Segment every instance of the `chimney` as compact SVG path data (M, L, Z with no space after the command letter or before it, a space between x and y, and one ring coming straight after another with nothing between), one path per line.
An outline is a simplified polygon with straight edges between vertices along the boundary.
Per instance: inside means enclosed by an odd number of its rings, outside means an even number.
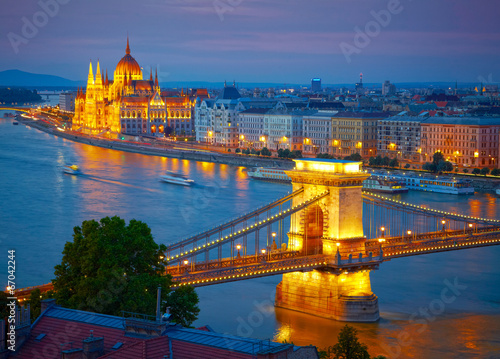
M159 286L157 290L157 300L156 315L156 319L158 322L161 321L161 309L160 311L161 303L161 286Z
M93 330L90 330L90 336L83 340L83 359L96 359L104 354L104 337L93 337Z
M43 312L56 304L56 300L54 299L45 299L41 301L41 313L43 313Z

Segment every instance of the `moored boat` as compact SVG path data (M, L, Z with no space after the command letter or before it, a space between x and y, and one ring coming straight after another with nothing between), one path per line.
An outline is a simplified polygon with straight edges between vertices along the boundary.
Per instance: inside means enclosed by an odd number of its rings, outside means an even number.
M500 188L498 188L495 190L496 194L500 196Z
M465 180L452 178L445 178L437 176L418 176L396 175L392 175L389 177L403 182L409 190L414 190L450 194L474 194L474 188L472 187L470 182Z
M67 174L76 175L80 174L80 171L78 166L76 165L72 165L68 166L64 166L63 168L63 172Z
M286 182L291 182L291 178L281 169L277 168L270 168L258 167L253 169L253 171L248 171L248 176L254 179L267 180L271 181Z
M164 175L161 175L160 178L163 181L169 183L178 184L186 186L191 186L194 182L194 180L190 179L183 175L172 172L168 172Z
M363 182L363 189L370 192L391 193L399 193L408 192L408 189L402 181L392 179L382 176L372 176L371 176Z

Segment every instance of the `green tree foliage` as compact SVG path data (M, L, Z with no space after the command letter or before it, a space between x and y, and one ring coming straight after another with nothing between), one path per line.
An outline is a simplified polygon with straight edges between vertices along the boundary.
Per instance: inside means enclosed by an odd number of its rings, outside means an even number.
M480 174L481 170L479 168L475 168L472 170L472 174L476 175L479 174Z
M395 168L399 166L399 163L397 159L396 158L392 159L389 163L388 166L392 168Z
M241 149L240 148L236 148L235 153L241 153Z
M0 103L12 104L15 103L39 102L42 100L41 95L37 94L36 90L31 91L31 90L20 88L9 88L3 87L5 88L0 88Z
M463 171L463 173L467 173L470 171L466 168L464 168Z
M41 289L34 289L30 294L29 302L30 304L30 309L31 319L33 323L40 315L41 313L41 301L45 299L54 298L55 296L55 292L53 291L44 292L43 295L40 290Z
M172 320L176 323L180 324L185 327L189 327L196 320L200 310L198 306L199 298L193 287L189 286L183 286L170 293L167 300L167 306L170 307L170 312L172 316Z
M81 227L74 227L73 242L67 242L64 247L62 262L55 267L55 278L53 282L58 304L66 307L120 316L122 311L127 311L153 315L156 310L156 299L157 287L162 286L162 299L167 299L172 277L163 275L165 268L162 260L166 247L155 243L149 227L141 221L131 220L127 226L123 219L116 216L111 218L105 217L98 222L94 220L84 221Z
M437 165L440 163L438 162L444 161L444 155L440 152L435 152L433 156L433 164Z
M0 320L3 319L4 319L9 316L10 309L7 305L12 301L7 299L7 298L11 296L1 290L0 293Z
M433 156L433 161L429 163L430 162L426 163L422 166L422 169L435 173L440 172L449 172L453 171L453 166L451 162L447 161L445 161L443 154L440 152L435 152Z
M410 164L408 163L406 163L404 167L405 169L409 169L410 168Z
M302 152L297 150L291 151L288 149L278 149L277 154L278 157L281 158L302 158Z
M500 176L500 169L496 168L492 170L491 173L492 176Z
M485 176L489 174L490 173L490 169L486 167L482 168L480 173Z
M322 354L322 358L333 359L371 359L367 349L367 346L359 342L357 336L357 330L349 325L345 325L338 335L338 342L333 346L327 348Z
M264 147L263 149L262 147L261 154L263 156L271 156L272 154L270 150L266 147Z
M360 154L359 153L356 153L352 154L349 156L347 156L343 159L350 161L354 161L358 162L362 160L362 158Z

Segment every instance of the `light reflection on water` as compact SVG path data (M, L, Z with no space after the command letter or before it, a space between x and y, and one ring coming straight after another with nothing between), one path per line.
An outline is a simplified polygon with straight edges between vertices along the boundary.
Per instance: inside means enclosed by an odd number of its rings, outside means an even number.
M52 278L53 266L59 262L65 241L70 240L73 226L80 225L83 220L118 215L128 220L134 218L148 223L157 242L167 244L249 211L291 191L289 185L250 181L244 168L210 163L146 156L78 144L21 126L12 126L10 121L0 120L0 247L3 254L9 248L16 248L19 263L17 277L20 287L49 282ZM375 324L353 324L359 331L361 341L369 345L371 355L401 351L400 358L499 357L500 309L500 271L498 267L500 247L489 247L394 260L382 264L379 270L371 273L372 289L378 296L382 320ZM324 347L335 343L337 334L345 324L273 307L274 292L281 276L275 276L197 289L202 310L197 325L209 324L217 331L262 338L280 338L300 345L312 344ZM465 197L416 192L398 195L399 200L481 217L499 218L500 204L495 194L481 194ZM443 313L428 323L423 333L412 331L412 343L398 344L398 336L411 330L410 316L439 297L446 279L452 281L457 277L467 288L455 301L447 305ZM183 187L159 182L159 175L168 170L183 173L197 181L194 187ZM61 166L76 163L82 168L83 176L63 175Z

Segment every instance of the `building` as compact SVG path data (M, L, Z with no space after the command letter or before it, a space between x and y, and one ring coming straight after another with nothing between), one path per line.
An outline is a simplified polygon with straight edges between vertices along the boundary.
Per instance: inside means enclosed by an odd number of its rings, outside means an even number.
M385 96L390 96L395 94L396 92L396 87L395 85L390 83L388 80L384 82L382 86L382 95Z
M70 112L74 112L75 110L75 104L76 92L70 92L72 91L68 92L63 92L59 94L59 107L61 111Z
M60 307L54 304L54 300L42 301L42 313L33 324L24 327L22 333L16 328L16 351L13 357L20 359L49 358L75 359L104 358L130 359L141 358L155 359L178 358L221 359L225 358L244 359L272 359L276 358L291 359L309 359L318 358L316 347L302 347L269 341L217 333L207 326L196 329L188 329L161 319L141 317L118 317ZM0 353L0 357L6 358L5 354L9 351Z
M467 167L480 167L499 168L499 150L500 118L462 117L431 117L421 122L421 152L420 157L422 162L431 162L435 152L441 152L446 160L450 161L457 165Z
M195 100L190 98L188 94L182 91L179 95L170 97L162 96L157 74L156 73L154 81L151 69L149 80L144 80L142 70L138 63L131 55L128 37L125 55L118 63L114 71L112 81L108 77L108 72L102 73L98 61L95 77L93 73L92 63L90 63L86 90L79 89L75 101L75 114L73 120L73 130L95 135L107 133L111 136L120 133L134 135L164 136L167 126L176 134L192 134L192 110Z
M333 118L337 112L321 111L315 111L315 112L304 116L302 120L303 124L303 153L306 154L315 155L321 153L332 153L331 149L332 135L332 126Z
M360 154L363 158L368 158L377 155L377 121L389 117L389 113L383 112L339 112L332 118L332 138L331 147L332 151L329 153L337 157L345 157L356 153Z
M425 120L426 116L410 116L405 112L400 115L378 120L377 127L377 154L383 157L395 158L408 161L416 162L420 162L421 143L421 122Z
M322 88L321 87L321 79L319 78L313 78L311 81L311 92L315 93L320 92L321 92Z

